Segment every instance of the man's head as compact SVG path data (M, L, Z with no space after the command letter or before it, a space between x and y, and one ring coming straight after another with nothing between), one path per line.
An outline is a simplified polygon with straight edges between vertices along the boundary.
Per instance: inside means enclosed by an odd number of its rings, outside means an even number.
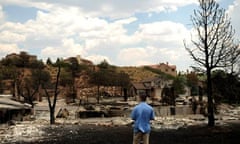
M140 101L146 101L147 95L144 93L140 93L139 96Z

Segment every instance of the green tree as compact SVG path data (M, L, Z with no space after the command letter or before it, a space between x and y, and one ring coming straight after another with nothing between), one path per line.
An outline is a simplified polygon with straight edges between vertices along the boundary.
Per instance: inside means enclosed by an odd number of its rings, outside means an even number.
M39 87L43 85L44 83L49 82L50 78L50 75L47 70L46 72L44 69L44 66L42 62L43 61L36 61L35 60L33 68L27 70L30 70L30 75L24 75L25 71L23 71L22 76L19 76L17 80L17 92L20 96L24 98L24 101L32 105L33 108L34 106L34 100L36 100L36 95L39 91Z
M100 86L118 86L117 83L118 82L117 79L118 76L117 75L115 67L108 64L108 63L105 59L104 61L97 65L97 66L96 70L91 73L90 79L90 83L94 85L97 85L97 101L99 104L100 96Z
M35 99L34 95L35 97L35 95L38 91L38 86L34 84L34 80L33 82L32 79L28 77L23 78L21 81L18 82L18 88L17 86L18 94L25 99L24 100L24 101L32 105L32 108L34 108L34 104L33 102Z
M117 80L114 81L116 81L115 84L116 82L115 86L120 86L121 88L121 92L123 92L124 101L127 101L128 97L127 90L129 89L130 83L130 79L129 75L121 71L122 72L117 73L117 77L116 75Z
M52 65L53 64L51 59L48 57L46 63L48 65Z
M19 63L20 61L19 66L20 67L29 67L30 59L30 57L28 53L26 52L22 52L24 51L20 52L19 56L20 58Z
M109 69L111 67L107 61L105 60L103 60L100 64L96 65L101 69Z
M190 48L185 45L186 49L189 53L192 59L198 64L197 68L199 68L205 72L207 76L207 85L208 107L208 126L215 126L214 109L213 99L212 86L211 78L212 76L212 70L216 68L223 68L229 66L231 62L232 57L238 57L237 53L232 54L232 49L237 48L234 42L234 31L231 25L230 20L226 14L224 9L219 7L219 4L214 0L199 0L199 9L195 10L193 16L191 17L193 25L196 31L196 35L197 39L192 41L195 47Z
M191 95L194 96L198 95L198 91L199 83L198 85L199 82L197 74L195 72L191 72L187 74L186 75L187 81L187 85L190 87L191 91Z
M19 80L19 76L21 75L21 70L15 66L10 64L11 65L2 65L1 70L0 68L0 72L2 76L2 80L11 80L12 82L11 86L12 84L11 90L13 97L17 98L15 99L20 99L20 98L17 92L17 84Z
M232 75L231 73L227 73L223 71L217 70L219 71L214 71L212 78L213 86L214 96L216 100L218 103L222 101L229 102L227 103L234 104L239 103L240 97L240 88L239 90L240 83L239 79L237 75Z
M72 100L72 102L75 102L76 94L75 82L75 78L79 75L80 71L81 71L80 66L77 59L75 58L70 58L69 61L66 66L66 71L70 74L71 78L70 77L71 81L72 82L67 83L70 85L68 85L70 90L68 98L69 96Z
M107 75L107 71L105 70L100 69L100 70L93 72L90 77L91 77L90 79L90 83L96 85L97 85L97 103L101 102L100 101L100 86L104 86L108 83L106 83Z
M185 92L186 79L183 75L178 75L174 80L173 82L173 86L175 95L184 94Z
M59 85L63 86L65 89L66 95L65 99L66 97L66 101L67 103L71 102L74 102L76 96L74 81L74 76L73 78L71 72L66 69L67 68L63 68L62 67L59 81Z
M3 66L10 67L14 67L12 66L19 67L23 67L21 58L19 57L14 57L12 58L3 58L1 62Z

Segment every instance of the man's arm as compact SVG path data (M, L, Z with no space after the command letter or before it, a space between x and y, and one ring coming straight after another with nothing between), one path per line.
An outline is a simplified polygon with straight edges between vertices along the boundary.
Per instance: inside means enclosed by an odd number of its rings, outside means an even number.
M150 120L155 120L155 114L153 110L152 109L151 114Z
M131 118L132 120L136 120L136 112L135 111L137 110L133 109L131 113Z

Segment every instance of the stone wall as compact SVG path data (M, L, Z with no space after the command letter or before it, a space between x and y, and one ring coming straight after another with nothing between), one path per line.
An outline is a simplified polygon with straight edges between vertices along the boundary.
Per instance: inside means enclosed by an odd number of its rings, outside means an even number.
M178 115L184 115L193 114L192 107L189 105L183 105L181 106L172 107L170 106L164 106L154 107L154 109L156 116L163 116Z

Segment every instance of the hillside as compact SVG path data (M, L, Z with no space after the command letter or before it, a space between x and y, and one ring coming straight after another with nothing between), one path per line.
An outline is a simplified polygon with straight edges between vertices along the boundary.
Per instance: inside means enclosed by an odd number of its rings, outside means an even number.
M146 78L157 76L158 74L151 72L153 71L148 70L143 67L117 67L117 71L120 71L118 72L122 71L128 74L132 82L138 82Z
M146 78L155 77L153 76L162 75L160 76L166 75L165 73L161 72L162 71L158 68L144 67L124 66L120 67L121 66L113 66L115 67L117 72L121 72L121 71L129 75L132 82L137 82L142 80ZM18 67L32 68L36 68L36 64L42 64L42 61L37 59L37 56L28 54L27 52L21 52L18 54L15 53L9 54L4 58L1 61L1 63L7 65L10 63L11 63L17 66ZM75 57L70 57L62 61L65 63L70 63L75 62L75 60L80 64L86 69L91 69L96 66L89 60L84 59L79 56ZM47 64L45 64L45 69L50 72L50 74L54 80L55 76L56 78L57 69ZM48 63L52 64L51 60L49 59ZM108 65L109 65L107 62L105 63ZM164 69L166 69L169 67L165 68L164 66Z

